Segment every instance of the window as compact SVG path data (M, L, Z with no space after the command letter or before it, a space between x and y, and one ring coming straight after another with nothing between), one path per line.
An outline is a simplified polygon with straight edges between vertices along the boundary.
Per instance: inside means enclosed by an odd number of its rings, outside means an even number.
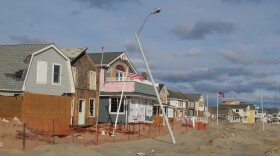
M189 101L191 102L189 102L189 107L194 107L194 102Z
M89 78L90 76L89 81L90 81L89 84L89 89L92 90L96 90L96 72L94 71L90 71L89 74Z
M45 61L38 61L37 64L37 84L46 84L47 82L47 69L48 63Z
M75 67L72 67L72 71L73 77L74 85L77 86L77 71Z
M236 109L236 112L239 112L239 109Z
M117 113L118 108L120 100L120 98L111 98L110 101L110 113L115 114L113 113ZM119 113L124 114L124 100L123 98L121 104L120 108Z
M89 102L89 116L94 117L95 117L95 100L94 99L90 99Z
M124 71L125 71L123 66L121 65L117 65L116 68L116 80L119 81L123 81L124 79Z
M59 64L53 64L53 84L59 84L60 86L61 82L61 65Z
M82 108L84 100L79 100L79 108L78 106L79 110L78 110L80 114L82 112Z

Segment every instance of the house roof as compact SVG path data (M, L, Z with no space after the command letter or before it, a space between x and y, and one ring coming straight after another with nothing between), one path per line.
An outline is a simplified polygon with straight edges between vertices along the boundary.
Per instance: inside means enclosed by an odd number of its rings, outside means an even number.
M159 84L159 88L158 86L159 90L159 93L160 91L161 93L162 89L166 89L167 95L169 95L169 91L165 85L166 84Z
M222 115L223 113L224 115L229 113L229 110L232 108L227 107L229 108L223 107L219 107L218 109L218 113ZM217 114L217 107L209 107L208 110L209 113L212 114Z
M129 72L132 72L137 73L137 72L135 68L125 53L126 52L105 52L101 53L88 53L88 55L93 61L97 66L101 66L101 58L102 60L102 66L106 66L108 67L113 63L119 58L125 59L128 63L129 67L133 70ZM102 58L103 56L103 60Z
M218 107L227 107L237 109L245 109L249 106L250 109L255 109L255 106L252 104L246 103L242 103L238 105L221 105Z
M199 101L200 97L201 99L202 94L184 94L188 99L190 101L194 101L192 102Z
M104 52L103 54L103 58L102 63L103 65L107 65L114 61L115 59L124 53L125 52ZM94 62L100 66L101 64L102 53L90 53L88 54Z
M20 44L18 45L0 45L0 56L1 54L0 61L0 89L5 90L22 90L23 85L27 69L28 69L32 53L33 53L50 45L52 44Z
M175 92L169 89L168 90L169 94L168 96L169 100L170 98L177 99L187 100L187 98L184 94L179 92Z
M60 48L60 49L71 61L72 62L74 60L87 50L87 48Z

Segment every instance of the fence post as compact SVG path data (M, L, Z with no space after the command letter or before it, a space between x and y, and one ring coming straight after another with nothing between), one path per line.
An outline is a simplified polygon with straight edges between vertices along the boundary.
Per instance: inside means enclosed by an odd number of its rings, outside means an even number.
M130 122L128 125L128 142L130 139Z
M137 125L139 125L139 129L138 127L139 133L138 131L139 135L139 141L140 139L140 130L141 132L140 127L140 123Z
M188 118L186 118L186 132L187 130L188 122Z
M74 139L75 135L74 136L75 132L74 127L75 129L74 124L74 117L72 117L72 143L74 143Z
M160 123L158 124L159 128L159 137L160 135Z
M25 152L25 146L26 136L25 132L26 124L25 122L23 125L23 149Z
M96 133L97 131L96 138L96 143L98 146L98 141L99 137L98 139L99 135L99 125L97 125L97 128Z
M53 121L53 144L55 144L55 143L54 130L55 130L54 125L54 119Z
M150 138L151 125L153 124L150 124L149 127L149 131L148 134Z

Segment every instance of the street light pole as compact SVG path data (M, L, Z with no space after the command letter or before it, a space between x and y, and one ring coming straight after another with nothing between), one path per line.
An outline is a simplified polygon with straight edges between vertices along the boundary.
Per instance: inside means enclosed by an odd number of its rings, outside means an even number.
M162 111L163 117L168 129L170 137L171 137L173 145L174 144L176 144L176 142L171 128L167 117L164 110L159 94L155 85L154 80L152 75L147 61L142 47L139 39L138 36L143 28L145 23L146 23L146 22L150 15L155 14L160 12L160 8L156 8L155 11L154 11L147 15L147 17L146 17L144 22L140 28L139 31L134 33L136 39L138 43L138 45L140 49L143 59L145 63L146 67L148 71L148 73L152 82L153 87L155 91L157 98L158 101L161 109Z

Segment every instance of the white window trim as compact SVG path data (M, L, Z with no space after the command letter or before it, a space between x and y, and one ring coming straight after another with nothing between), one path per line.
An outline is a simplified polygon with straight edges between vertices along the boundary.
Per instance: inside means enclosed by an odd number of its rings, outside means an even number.
M97 80L96 82L97 78L97 72L95 71L90 70L89 73L89 90L96 90L97 86L97 82L96 84ZM90 76L93 75L90 73L95 73L95 77ZM93 78L94 80L95 81L92 80Z
M62 73L62 64L54 63L53 62L52 69L52 78L51 82L52 80L52 85L61 85L61 81L62 81L61 77ZM60 66L60 70L59 81L60 79L59 83L55 83L53 82L54 80L54 67L55 65Z
M94 114L96 114L95 111L96 111L95 108L96 110L95 105L96 107L95 102L95 98L89 98L89 117L93 117L97 116ZM94 100L93 109L94 107L93 111L93 115L91 116L90 113L90 101L93 100Z
M39 61L37 61L37 65L36 78L36 83L39 84L47 84L48 78L47 79L46 77L46 82L38 82L38 71L39 65L38 67L39 62L46 62L47 66L47 71L46 72L48 73L48 62L44 61L37 60ZM46 76L48 77L48 74Z
M111 112L111 99L113 98L110 98L109 101L109 114L117 114L117 112ZM124 111L123 112L119 112L119 114L125 114L125 101L126 103L125 99L121 99L124 100ZM116 98L119 99L121 98ZM118 101L118 103L119 103L119 102Z

